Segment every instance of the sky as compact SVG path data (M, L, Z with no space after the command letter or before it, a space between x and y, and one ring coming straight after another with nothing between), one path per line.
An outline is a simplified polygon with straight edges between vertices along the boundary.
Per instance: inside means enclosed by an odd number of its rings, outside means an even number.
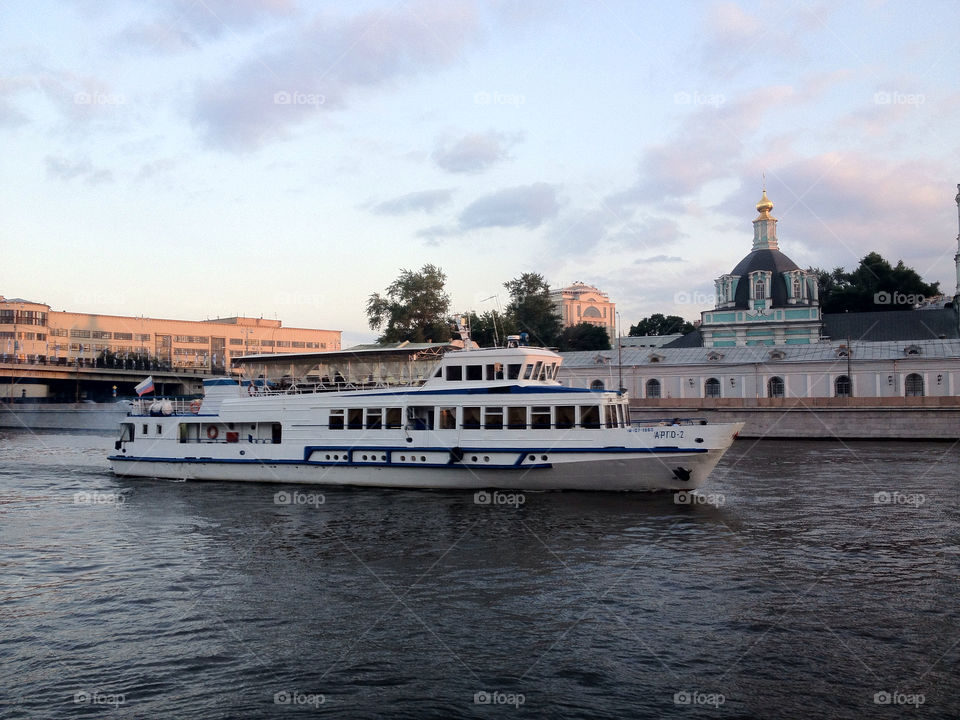
M525 272L541 273L554 288L580 281L598 286L618 305L623 330L650 313L678 314L692 321L713 305L713 281L748 253L763 180L779 221L780 248L801 267L851 268L873 250L954 292L960 145L960 9L955 2L652 2L500 0L301 2L294 0L58 0L5 1L0 14L0 294L48 303L54 310L194 319L239 315L278 318L287 326L343 330L344 346L373 339L364 311L370 294L383 291L404 270L435 264L445 272L453 310L485 312L509 302L503 283Z

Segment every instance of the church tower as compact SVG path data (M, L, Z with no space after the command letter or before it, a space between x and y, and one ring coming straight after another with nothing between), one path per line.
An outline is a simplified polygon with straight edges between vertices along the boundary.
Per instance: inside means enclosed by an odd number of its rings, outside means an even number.
M777 219L771 214L774 204L768 197L764 186L761 198L756 207L759 214L753 221L754 233L751 251L731 272L715 280L717 302L714 310L702 312L701 330L704 347L761 345L812 344L820 341L821 319L816 273L802 270L789 258L780 251L777 236Z

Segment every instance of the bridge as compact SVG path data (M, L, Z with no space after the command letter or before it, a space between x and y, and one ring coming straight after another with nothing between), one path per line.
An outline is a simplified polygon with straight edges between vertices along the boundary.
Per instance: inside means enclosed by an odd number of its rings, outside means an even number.
M133 369L96 367L92 365L58 364L34 362L0 362L0 402L14 402L19 400L47 398L63 402L78 402L82 400L107 400L113 397L126 397L135 395L134 387L147 376L153 376L157 395L189 395L202 393L202 378L225 374L223 369L193 368Z

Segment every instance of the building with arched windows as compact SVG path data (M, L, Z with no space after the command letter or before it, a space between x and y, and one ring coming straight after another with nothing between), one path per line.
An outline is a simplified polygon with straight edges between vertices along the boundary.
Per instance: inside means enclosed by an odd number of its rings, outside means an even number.
M758 217L753 221L754 233L752 249L731 271L715 280L716 304L714 310L703 312L700 330L702 344L707 347L725 347L747 345L809 344L819 342L821 320L816 273L799 268L790 258L780 251L777 236L777 219L771 215L773 206L764 189L761 200L757 203Z
M809 436L858 437L960 437L960 233L956 261L958 286L953 302L925 305L923 309L821 315L816 279L811 272L801 270L779 250L773 207L764 190L754 222L753 248L732 270L716 280L717 298L715 309L703 312L701 326L695 331L657 347L624 347L607 351L565 352L559 379L570 387L621 389L629 394L636 417L659 417L693 413L723 420L747 420L744 435L784 437ZM960 192L956 198L960 220Z
M567 287L551 291L550 295L557 313L564 328L586 323L604 328L612 342L616 340L616 304L610 301L608 295L597 288L578 281Z

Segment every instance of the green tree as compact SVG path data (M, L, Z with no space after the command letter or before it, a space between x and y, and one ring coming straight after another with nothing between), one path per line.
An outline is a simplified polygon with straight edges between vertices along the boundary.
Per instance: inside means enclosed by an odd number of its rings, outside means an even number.
M611 349L610 339L606 330L602 327L586 323L580 323L564 329L561 334L558 348L562 351L593 350L607 350Z
M871 252L862 259L856 269L849 273L844 272L842 268L837 268L829 273L817 268L821 309L826 313L902 310L910 309L924 298L928 298L939 294L939 283L926 284L915 270L905 265L901 259L894 267L877 252Z
M383 334L377 339L381 343L389 343L407 340L413 342L447 342L451 336L451 328L448 320L450 299L445 290L446 277L441 269L431 264L425 264L419 272L402 269L400 275L386 290L384 295L375 292L369 297L366 310L370 328L374 330L384 328Z
M532 344L548 347L558 345L561 329L561 322L550 296L549 286L541 275L536 273L523 273L520 277L503 283L510 294L511 300L506 309L508 320L518 331L529 333Z
M628 335L633 337L640 336L657 336L678 333L687 334L695 329L691 323L676 315L665 316L659 312L642 319L635 325L631 326Z

